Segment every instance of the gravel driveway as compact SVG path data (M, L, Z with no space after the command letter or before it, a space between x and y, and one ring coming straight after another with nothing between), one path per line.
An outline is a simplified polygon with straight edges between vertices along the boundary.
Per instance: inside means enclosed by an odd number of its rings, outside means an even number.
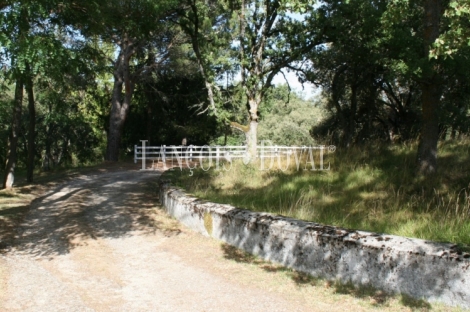
M158 209L154 187L160 172L144 172L133 169L98 172L79 176L56 187L34 201L30 210L20 228L13 248L0 256L0 311L305 311L314 309L300 297L279 294L277 284L250 282L250 270L240 269L240 264L226 260L214 260L215 254L222 252L220 243L199 236L182 227ZM316 311L333 310L330 306L318 302Z

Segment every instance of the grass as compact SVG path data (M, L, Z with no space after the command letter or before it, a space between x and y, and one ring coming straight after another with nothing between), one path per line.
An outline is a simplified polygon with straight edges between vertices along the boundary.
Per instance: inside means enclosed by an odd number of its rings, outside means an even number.
M470 142L445 141L439 145L439 173L430 177L422 177L415 173L416 144L389 146L376 145L350 148L325 155L325 167L329 162L331 170L304 170L306 160L302 160L300 170L296 170L295 163L291 158L289 170L283 171L277 168L277 160L271 170L260 171L261 163L245 165L241 162L233 162L230 171L213 169L206 171L197 169L192 172L176 170L166 172L165 176L197 197L216 202L229 204L250 210L267 212L315 222L349 228L459 244L463 250L470 244ZM287 159L282 159L281 164L282 169L288 166ZM318 169L319 157L318 152L314 157L315 164ZM268 168L269 160L263 165ZM307 164L307 169L311 169L311 164Z

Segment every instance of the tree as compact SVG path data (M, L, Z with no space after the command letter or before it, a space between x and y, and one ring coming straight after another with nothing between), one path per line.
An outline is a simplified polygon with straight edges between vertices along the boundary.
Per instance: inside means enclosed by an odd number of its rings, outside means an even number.
M25 69L26 73L25 82L25 87L28 99L29 124L28 131L28 147L27 170L27 182L33 182L33 174L34 170L36 147L35 141L36 139L36 113L35 100L33 86L33 79L31 71L31 65L27 62Z
M274 77L290 64L301 58L302 52L312 48L319 43L309 40L310 32L305 32L301 21L289 17L288 13L312 10L312 3L298 1L292 2L262 0L233 2L206 2L191 0L186 3L188 9L180 14L180 25L190 37L195 55L206 84L209 101L209 107L220 120L228 121L230 114L222 105L223 101L215 82L223 72L232 70L230 64L230 58L236 62L236 67L241 73L240 85L244 91L248 118L246 126L234 121L230 122L232 127L241 131L245 134L249 157L254 158L257 154L257 133L259 109L268 91L272 87L271 83ZM231 46L233 50L232 56L226 52Z
M313 126L319 123L323 117L324 113L317 103L310 100L305 100L290 91L287 85L281 85L274 88L267 94L265 104L261 109L259 128L259 140L268 140L277 145L311 145L316 142L309 133Z
M322 86L330 96L329 106L335 111L331 118L326 119L320 128L341 129L341 143L347 146L355 141L360 142L378 129L385 129L384 134L389 133L389 141L395 141L398 133L402 140L413 138L415 131L413 127L420 127L418 154L418 171L423 174L431 174L437 171L437 143L441 132L452 123L457 122L456 109L461 113L469 105L461 98L456 108L447 100L466 84L467 79L459 67L469 67L464 55L468 48L462 44L469 36L463 25L468 25L467 12L468 5L451 0L448 8L446 2L437 0L415 1L371 1L353 0L345 2L333 0L325 1L317 11L317 18L309 21L310 28L325 29L323 34L326 44L310 52L308 56L312 63L311 69L303 73L304 78Z
M310 66L301 73L302 78L322 87L328 98L327 108L333 113L314 129L315 137L330 135L335 143L347 147L355 143L365 142L377 138L385 139L389 137L389 133L398 132L399 124L395 121L399 118L390 118L392 114L403 117L407 115L402 99L396 95L397 88L401 94L406 89L407 79L397 80L391 59L395 58L396 44L404 45L408 42L390 42L390 33L385 32L383 28L376 26L381 24L381 19L386 9L386 1L373 1L353 0L348 2L330 1L325 1L317 11L316 18L308 21L312 28L324 29L319 33L326 44L308 52L306 56L310 62Z
M6 36L2 36L2 45L7 47L6 51L11 53L9 55L12 59L12 66L11 77L15 82L15 92L12 113L11 125L9 137L8 155L5 170L5 175L3 181L3 188L12 188L14 181L14 174L18 159L17 151L21 125L24 89L24 79L22 71L26 69L27 62L25 53L28 49L28 33L30 28L28 16L28 12L24 6L17 5L10 8L9 15L2 15L2 20L9 23L10 33L11 37Z
M294 1L290 2L262 0L246 1L242 0L238 14L239 39L238 56L241 75L241 85L246 96L248 116L248 125L242 125L232 122L232 126L244 132L246 136L246 140L249 158L257 157L257 132L259 117L259 110L267 93L272 86L272 80L284 68L301 59L304 52L312 49L323 42L321 36L315 36L304 28L303 22L288 16L288 13L313 12L313 4L308 2Z
M18 156L16 151L21 133L28 137L23 146L27 156L24 162L27 168L27 180L32 183L35 164L35 157L38 153L37 148L37 132L36 125L37 121L35 91L51 88L51 84L57 83L64 87L67 83L74 83L75 90L79 90L83 85L80 81L80 75L84 80L92 81L89 68L94 62L88 45L84 44L82 39L77 37L75 32L63 26L54 11L59 4L49 1L19 1L12 2L8 9L3 11L1 17L3 23L0 41L4 47L2 51L3 56L2 63L4 72L11 82L15 81L16 96L9 148L9 160L7 164L7 173L5 177L5 187L11 187ZM22 106L24 89L26 91L28 102L28 110L26 116L29 124L26 130L22 127ZM65 88L70 89L70 85Z
M470 3L467 1L451 0L448 5L443 15L447 25L444 28L440 33L439 37L434 41L433 46L430 52L431 57L435 58L452 56L459 52L460 49L470 46Z
M174 21L180 26L183 31L189 38L190 43L194 53L194 58L198 66L199 71L203 77L208 97L209 105L206 109L201 105L199 109L201 114L207 111L222 120L226 117L223 111L217 111L220 107L220 93L216 81L224 72L232 70L232 65L230 59L230 46L233 40L232 27L232 15L234 7L229 6L235 4L224 1L211 1L187 0L182 2Z
M107 134L107 146L105 158L110 161L118 161L123 127L128 114L137 81L141 73L151 67L156 66L165 59L166 55L159 55L160 59L149 65L149 60L143 60L142 55L150 56L152 53L146 53L151 47L158 33L164 32L168 25L165 21L177 1L156 2L149 0L115 0L97 3L92 2L81 4L77 7L72 3L70 15L66 16L65 21L81 29L82 34L88 38L99 37L101 41L112 43L117 49L116 58L111 61L114 81L112 93L109 121L109 128ZM172 41L165 41L168 47L172 45ZM138 64L139 59L144 61Z
M423 73L421 78L422 106L422 122L421 135L418 150L418 166L419 172L426 175L437 172L437 145L439 137L439 124L438 111L442 90L441 83L439 79L439 70L435 60L431 59L423 65ZM424 0L423 35L423 43L424 57L428 58L433 44L440 34L441 20L443 9L441 0Z

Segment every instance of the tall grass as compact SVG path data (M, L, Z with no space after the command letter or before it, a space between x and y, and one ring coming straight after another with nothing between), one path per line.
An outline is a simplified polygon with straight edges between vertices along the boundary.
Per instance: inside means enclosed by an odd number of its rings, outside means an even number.
M311 221L343 227L453 243L470 245L470 142L445 142L439 145L439 173L430 177L417 176L415 168L416 143L398 146L365 146L339 150L326 156L325 162L330 164L330 171L318 171L304 170L305 158L299 171L291 163L290 170L282 171L276 168L277 160L272 170L260 171L261 163L245 165L241 162L233 162L231 170L195 170L192 177L188 172L176 170L165 174L177 184L196 196L215 202L231 204L242 208L273 213ZM284 159L280 165L285 168L288 162ZM314 162L318 170L318 154ZM309 163L307 169L312 168Z

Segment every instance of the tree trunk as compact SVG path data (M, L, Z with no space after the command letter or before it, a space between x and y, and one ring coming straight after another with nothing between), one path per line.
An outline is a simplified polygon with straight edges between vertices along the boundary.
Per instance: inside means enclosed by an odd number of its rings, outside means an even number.
M28 76L26 79L26 85L25 83L26 90L28 97L29 124L28 133L28 148L27 171L27 181L31 183L33 180L34 165L35 147L35 135L36 119L35 102L34 97L32 77ZM27 69L29 71L29 65Z
M437 145L439 137L438 116L437 111L439 103L440 95L438 88L435 84L430 83L422 86L422 127L418 150L418 160L419 172L423 174L431 174L437 172Z
M130 75L129 62L130 58L134 52L133 44L128 40L123 40L117 62L115 64L113 93L111 107L109 128L107 142L106 160L111 161L118 161L123 127L128 113L134 86ZM125 89L124 96L122 93L123 85Z
M22 77L18 77L16 81L14 105L13 110L11 127L9 141L9 147L4 179L3 187L8 189L12 188L14 181L14 172L17 162L17 149L19 133L21 125L22 110L23 94L23 82Z
M341 136L341 140L340 142L343 147L348 145L347 141L348 141L347 137L349 128L348 127L348 115L343 109L340 104L341 95L343 91L344 86L340 82L340 78L343 73L348 69L347 65L344 65L335 71L333 79L331 88L332 94L331 102L336 110L336 115L340 124L340 126L343 132Z
M246 133L247 149L248 155L251 160L257 158L257 139L258 117L258 108L261 101L260 96L260 92L256 92L259 90L251 91L257 95L252 97L248 100L250 120L250 125L249 129Z
M123 122L122 113L123 106L121 94L122 90L122 85L123 83L120 76L115 73L115 79L113 88L113 92L109 124L109 128L107 140L107 145L106 160L111 161L118 161L122 127L123 127Z
M52 132L51 129L52 125L48 125L47 130L47 132L46 132L48 135L45 141L45 149L43 161L43 165L42 166L44 171L50 171L51 169L51 159L52 161L51 152L51 142L50 133Z
M152 91L151 93L151 89L150 85L144 85L144 90L147 102L147 106L146 127L146 136L142 139L148 140L148 143L152 142L151 141L153 130L154 120L151 118L154 114L154 110L153 108L155 100L154 99Z
M245 132L247 148L247 156L248 160L255 159L257 156L257 138L258 116L258 108L261 102L261 94L257 88L256 84L251 86L248 85L246 71L248 70L253 74L259 72L260 60L256 52L252 50L254 59L250 69L249 70L244 62L245 60L246 54L244 41L246 40L245 35L245 29L246 25L245 14L246 5L244 0L242 0L240 14L239 12L240 31L239 35L240 43L241 76L241 82L248 100L247 106L249 115L249 124ZM256 48L262 49L261 44Z
M356 132L356 122L355 118L357 107L357 88L359 88L355 85L351 85L351 89L350 108L348 116L345 116L344 120L348 120L347 121L346 125L345 123L343 143L344 147L350 147L353 141L355 132Z
M257 132L258 122L256 121L251 121L250 124L249 131L244 134L246 134L247 148L248 156L250 160L253 159L257 158L258 154L257 153Z
M437 145L439 137L438 116L438 108L441 94L439 90L440 88L438 81L436 65L429 61L428 67L423 70L423 80L421 84L422 94L422 122L421 135L418 150L418 169L420 173L426 175L437 172ZM442 12L441 0L426 0L424 4L424 57L428 58L431 45L439 36L440 19Z

